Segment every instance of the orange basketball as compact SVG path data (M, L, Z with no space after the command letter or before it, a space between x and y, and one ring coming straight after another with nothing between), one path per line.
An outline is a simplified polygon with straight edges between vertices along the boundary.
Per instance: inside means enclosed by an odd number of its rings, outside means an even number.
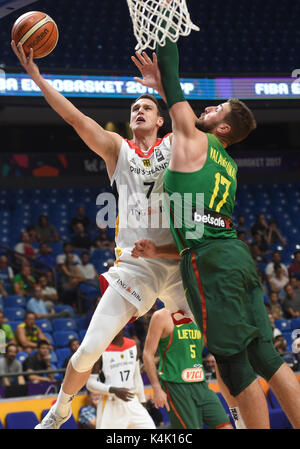
M33 57L37 59L44 57L51 53L56 46L58 39L58 35L59 35L57 26L53 19L45 13L37 11L32 11L24 14L19 17L14 24L12 30L12 40L14 40L17 45L20 41L27 56L30 54L30 48L33 48Z

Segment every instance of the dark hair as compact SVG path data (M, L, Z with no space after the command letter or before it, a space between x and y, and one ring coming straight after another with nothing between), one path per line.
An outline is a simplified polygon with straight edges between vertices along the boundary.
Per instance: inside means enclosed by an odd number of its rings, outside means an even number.
M79 339L77 338L72 338L71 340L70 338L68 345L70 349L71 347L71 346L74 341L78 341L79 343Z
M34 315L36 317L35 313L30 311L27 311L25 314L24 318L26 319L26 317L30 314Z
M37 348L39 348L44 345L50 346L49 345L48 341L44 340L38 340L37 344Z
M42 222L42 218L45 217L47 221L47 223L49 223L48 216L45 214L43 214L39 216L38 221L38 225L41 226Z
M228 99L228 103L230 104L231 108L230 112L226 115L225 120L230 126L231 128L230 132L226 135L225 139L229 145L240 142L246 138L257 126L255 118L251 110L247 107L245 103L236 98Z
M83 252L82 250L81 257L82 259L83 255L87 255L90 256L90 255L89 251L84 250Z
M14 347L17 349L17 345L14 343L9 343L8 345L7 343L6 350L6 354L8 350L8 349L13 346Z
M131 107L138 101L143 98L148 99L155 103L155 104L157 108L158 116L162 116L162 111L159 103L156 97L150 94L143 94L134 100L134 101L131 105Z
M280 263L276 263L275 265L274 263L274 271L279 270L277 269L282 268L282 265Z

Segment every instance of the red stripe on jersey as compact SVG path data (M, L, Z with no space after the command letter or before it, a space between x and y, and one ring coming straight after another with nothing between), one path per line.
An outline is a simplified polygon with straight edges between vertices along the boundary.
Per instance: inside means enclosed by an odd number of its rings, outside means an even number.
M150 158L154 151L154 148L158 147L162 142L164 139L170 135L170 133L169 133L162 138L159 138L157 139L155 144L145 153L141 150L139 146L132 140L124 139L128 144L131 149L134 149L136 154L140 157L145 159Z
M203 334L204 340L206 340L207 324L207 314L206 301L204 292L198 269L195 261L196 257L196 253L192 253L192 263L193 269L197 283L199 290L201 299L202 311L202 316Z
M101 296L103 296L103 295L107 288L108 288L109 284L105 277L101 274L99 277L99 281L100 287Z
M124 341L122 346L118 346L114 344L111 343L107 348L106 351L113 352L122 352L132 347L136 346L135 340L124 337Z
M172 319L174 324L176 325L187 324L191 323L193 321L189 318L184 316L184 312L181 310L179 310L171 314ZM183 315L182 316L180 319L179 317L175 318L176 313L177 314Z
M164 351L162 359L163 359L162 366L162 367L159 374L161 375L163 372L165 360L166 354L172 343L173 339L173 331L172 334L170 336L168 344Z

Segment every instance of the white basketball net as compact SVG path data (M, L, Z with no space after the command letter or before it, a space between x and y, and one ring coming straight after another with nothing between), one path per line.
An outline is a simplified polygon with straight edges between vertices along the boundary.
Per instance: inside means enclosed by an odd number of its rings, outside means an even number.
M186 36L190 34L191 30L199 31L199 28L191 22L190 17L185 0L170 0L169 3L165 0L127 0L131 18L133 23L133 28L134 34L138 42L135 49L140 52L147 48L154 50L157 43L161 46L165 45L166 38L169 38L172 42L176 42L180 36Z

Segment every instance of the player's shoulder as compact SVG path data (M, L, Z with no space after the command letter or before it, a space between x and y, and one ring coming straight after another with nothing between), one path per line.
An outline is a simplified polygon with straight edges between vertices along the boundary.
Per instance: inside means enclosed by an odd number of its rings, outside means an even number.
M136 346L136 344L135 340L125 337L123 339L123 344L122 346L118 346L111 343L108 347L107 346L106 352L122 352L128 349L132 348Z
M151 321L155 322L156 326L158 323L162 323L163 324L169 321L172 321L171 314L165 307L154 312L152 316Z

